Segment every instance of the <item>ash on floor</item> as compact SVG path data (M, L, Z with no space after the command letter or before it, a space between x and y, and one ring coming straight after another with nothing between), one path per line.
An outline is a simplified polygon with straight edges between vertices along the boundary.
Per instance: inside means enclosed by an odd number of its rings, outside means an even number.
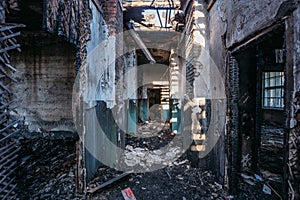
M75 190L75 141L55 140L37 139L25 140L21 140L21 147L19 169L17 173L17 179L18 185L17 190L20 199L76 199Z
M167 164L164 168L154 171L143 173L133 173L114 183L102 189L97 190L93 193L86 196L77 195L75 191L75 141L63 139L58 140L50 139L23 139L21 142L22 148L20 156L20 167L17 174L17 178L18 186L17 190L20 199L88 199L111 200L123 200L121 190L130 187L138 200L154 200L158 199L185 200L217 200L226 199L228 196L219 182L212 172L197 168L192 167L186 153L177 160ZM159 151L159 148L171 142L174 138L167 129L146 138L127 137L127 147L129 155L138 157L144 153L144 149L152 151ZM269 200L278 199L273 195L267 195L262 192L261 183L257 183L252 186L247 183L242 182L240 185L241 193L233 199L252 199ZM95 177L88 185L88 189L96 188L100 185L114 178L123 173L107 167L103 166L98 169L98 172Z

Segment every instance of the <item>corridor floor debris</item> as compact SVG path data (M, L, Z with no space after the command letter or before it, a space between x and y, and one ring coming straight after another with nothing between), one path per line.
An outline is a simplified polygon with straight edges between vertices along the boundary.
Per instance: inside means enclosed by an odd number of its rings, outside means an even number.
M129 187L130 187L138 200L159 199L170 199L174 200L191 199L201 199L205 200L214 199L225 199L226 196L224 191L211 172L202 169L192 168L189 161L187 161L187 155L185 154L178 160L177 165L170 166L153 172L133 174L131 174L128 178L116 183L110 187L104 190L100 190L88 197L88 199L113 200L121 200L123 199L121 191ZM104 171L107 173L101 173L91 185L97 185L102 183L98 181L105 179L106 174L110 174L112 173L111 169L99 169L103 172ZM114 172L117 174L121 172ZM110 173L106 172L110 171Z
M142 173L133 173L121 181L116 182L110 187L98 191L88 196L88 199L100 199L122 200L123 198L121 191L130 187L137 200L144 199L176 199L180 200L185 199L201 199L205 200L212 199L225 199L226 195L222 187L218 182L213 174L209 171L204 170L191 167L191 163L188 159L187 153L183 154L178 160L170 163L166 162L178 156L181 148L176 147L170 148L168 152L161 152L158 148L170 143L175 138L170 133L170 129L157 126L150 126L151 122L139 128L139 135L142 135L144 131L147 133L159 127L161 131L152 134L152 137L139 137L129 136L127 139L127 144L125 154L125 162L129 168L139 164L143 167L148 167L153 164L158 163L165 162L165 168L150 172ZM120 175L122 173L109 168L104 167L99 169L95 179L90 183L89 187L96 187L106 181ZM144 159L148 154L148 160ZM149 154L151 150L154 154Z

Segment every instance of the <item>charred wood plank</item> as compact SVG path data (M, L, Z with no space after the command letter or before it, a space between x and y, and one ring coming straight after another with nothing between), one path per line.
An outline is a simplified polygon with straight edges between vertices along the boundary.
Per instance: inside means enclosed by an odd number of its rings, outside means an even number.
M100 185L87 191L87 193L93 193L110 185L123 178L130 175L130 173L124 173L120 175Z

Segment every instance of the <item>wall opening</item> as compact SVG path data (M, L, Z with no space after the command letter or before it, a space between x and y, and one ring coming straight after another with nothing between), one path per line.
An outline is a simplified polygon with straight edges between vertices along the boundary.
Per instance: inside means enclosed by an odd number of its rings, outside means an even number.
M236 165L239 172L256 173L268 180L272 186L282 195L283 193L283 177L285 141L285 101L286 97L284 92L285 88L284 79L285 81L285 59L283 54L285 46L284 30L281 26L268 33L237 52L234 55L237 60L239 74L238 83L238 112L239 120L235 123L238 123L238 146L239 152Z

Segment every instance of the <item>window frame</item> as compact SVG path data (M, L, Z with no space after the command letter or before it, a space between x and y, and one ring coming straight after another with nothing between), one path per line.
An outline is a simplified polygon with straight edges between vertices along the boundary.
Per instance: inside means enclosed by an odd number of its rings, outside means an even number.
M285 85L284 87L285 81L285 75L284 71L263 71L262 74L262 107L263 109L274 110L284 110L285 106ZM280 105L278 107L278 101ZM270 74L273 73L273 75ZM268 93L265 92L268 91ZM274 101L273 103L271 102Z

